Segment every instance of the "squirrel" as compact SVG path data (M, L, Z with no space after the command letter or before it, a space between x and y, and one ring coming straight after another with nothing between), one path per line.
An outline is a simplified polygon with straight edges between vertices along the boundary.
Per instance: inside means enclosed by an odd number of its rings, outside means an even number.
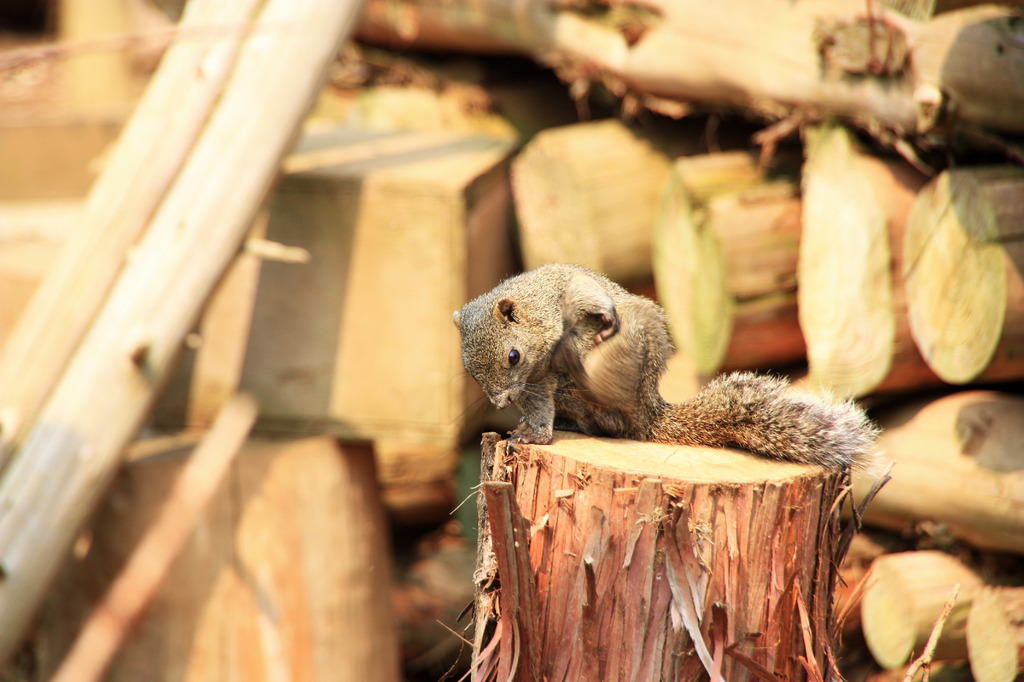
M460 333L464 366L496 407L518 406L523 416L508 440L511 448L520 443L550 444L555 427L601 436L695 446L740 448L764 457L841 469L855 464L870 451L878 433L864 412L850 401L840 402L794 389L784 379L743 371L717 377L693 398L681 403L667 403L658 390L672 348L665 311L654 301L631 293L605 276L576 264L548 264L507 279L454 313L453 319Z

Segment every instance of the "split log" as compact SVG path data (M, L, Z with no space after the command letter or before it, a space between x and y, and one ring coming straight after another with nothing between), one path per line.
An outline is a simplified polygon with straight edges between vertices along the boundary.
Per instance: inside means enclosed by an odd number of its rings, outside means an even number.
M912 334L926 361L939 377L950 383L961 384L973 381L1024 377L1024 255L1024 169L1013 165L951 169L942 173L921 191L910 214L905 241L904 273Z
M536 1L516 4L441 0L419 0L403 4L399 12L386 0L370 1L358 30L362 39L384 45L473 52L529 54L559 66L564 78L584 87L589 80L603 80L617 94L637 93L640 103L679 115L694 101L754 109L776 119L798 112L813 112L813 116L840 115L871 129L923 132L939 131L953 121L1005 131L1024 131L1024 119L1017 114L1024 106L1024 84L1017 76L1024 67L1024 52L1010 36L1019 36L1012 9L987 7L968 9L917 22L874 4L868 6L859 0L783 3L766 0L750 0L741 7L688 0L653 0L618 15L583 4L554 4Z
M967 620L967 645L972 672L977 682L1013 682L1024 678L1024 587L998 587L983 589L974 597Z
M147 611L113 661L104 680L114 682L154 679L217 682L336 679L396 682L400 679L396 631L391 606L388 536L377 492L372 451L367 445L349 445L322 437L288 441L250 440L242 450ZM67 561L48 600L38 635L41 679L49 679L112 577L116 575L152 523L178 472L186 466L188 451L175 446L173 438L139 443L148 455L130 461L116 478L92 525L87 553Z
M668 157L650 142L615 119L562 127L543 131L528 143L512 165L513 194L519 225L524 266L529 269L551 262L577 263L601 272L618 281L633 282L650 276L651 236L657 195L669 169Z
M800 228L800 201L796 184L783 180L768 180L752 154L744 151L685 157L675 161L662 188L654 223L653 266L659 299L669 316L673 339L683 353L692 358L700 372L708 376L719 370L785 365L803 359L805 348L797 319L796 268Z
M1024 440L1024 397L992 392L971 391L955 394L928 403L911 405L875 416L883 429L878 445L879 469L895 461L890 480L864 512L865 524L903 531L922 520L938 523L952 535L978 548L1024 554L1024 453L1019 446ZM870 472L854 472L855 493L863 494L872 484Z
M983 584L981 578L972 570L951 556L937 551L916 551L881 556L872 563L868 586L863 599L861 618L863 631L869 648L876 661L885 668L894 668L903 665L922 652L932 630L955 586L959 584L959 597L943 628L934 653L934 660L957 660L967 658L966 623L971 601Z
M807 342L809 378L813 384L826 386L842 397L853 397L888 389L905 389L940 383L921 358L910 336L902 279L903 234L914 198L927 179L905 163L893 159L883 160L864 152L845 128L831 123L808 131L803 179L803 226L798 277L800 324Z
M244 236L331 58L355 16L355 3L267 0L257 16L246 2L195 4L195 12L205 26L214 14L252 35L242 43L206 44L173 68L191 67L183 80L154 77L153 88L176 84L185 89L157 90L140 109L157 119L189 109L186 136L176 126L182 122L172 115L175 146L165 147L169 140L137 134L152 120L132 121L119 150L122 160L108 167L86 209L85 216L114 215L119 220L84 223L71 270L55 269L44 305L30 307L5 350L0 376L5 380L3 444L20 443L0 482L0 561L5 579L0 583L0 610L5 614L0 634L0 664L11 655L77 533L114 474L122 450L136 432L185 337ZM125 263L125 249L142 224L150 226ZM105 262L95 281L90 278L92 259ZM209 98L218 101L215 110L198 106ZM116 244L102 241L112 228ZM211 89L203 82L208 76L219 83ZM153 162L153 169L139 164L140 157ZM202 118L194 119L192 107L202 109ZM239 58L225 60L225 51Z
M599 680L712 679L744 680L777 677L790 680L827 676L831 669L832 605L838 560L845 549L835 507L841 494L844 475L816 467L768 461L739 452L590 438L559 432L552 446L523 446L510 458L495 434L485 438L484 447L483 520L478 568L477 635L474 666L481 680L496 672L498 679Z

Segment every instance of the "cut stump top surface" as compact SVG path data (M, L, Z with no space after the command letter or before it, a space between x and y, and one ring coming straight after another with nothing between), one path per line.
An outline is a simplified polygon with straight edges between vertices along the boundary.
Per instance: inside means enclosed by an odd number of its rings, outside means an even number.
M623 439L597 438L571 432L555 431L555 441L547 447L563 457L606 468L635 473L645 477L669 478L699 483L749 483L763 481L783 482L809 476L821 476L822 467L767 459L740 450L696 447L656 443L649 443Z

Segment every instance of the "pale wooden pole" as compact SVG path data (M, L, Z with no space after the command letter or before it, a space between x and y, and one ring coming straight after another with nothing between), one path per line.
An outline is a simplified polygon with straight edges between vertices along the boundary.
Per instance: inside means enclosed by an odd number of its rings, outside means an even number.
M0 661L7 659L18 644L68 548L116 469L121 450L135 433L184 338L211 291L237 251L329 63L356 16L360 3L311 0L266 0L252 26L217 103L126 264L107 299L46 400L0 482L0 610L4 615L0 636ZM72 298L79 283L71 281L64 295ZM188 92L178 92L177 99L186 101ZM168 154L181 154L181 149L169 148ZM176 109L171 97L167 111Z
M191 0L178 28L180 38L169 48L144 95L107 160L105 170L93 186L78 225L8 339L0 363L0 461L6 460L30 427L34 419L99 310L128 257L129 249L139 238L180 169L222 91L259 4L257 0L235 0L226 4L215 0Z

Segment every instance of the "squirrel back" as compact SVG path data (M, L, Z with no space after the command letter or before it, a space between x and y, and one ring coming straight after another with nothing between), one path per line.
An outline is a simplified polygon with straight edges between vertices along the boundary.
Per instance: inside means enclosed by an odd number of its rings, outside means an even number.
M751 373L735 373L715 379L691 400L676 404L665 402L657 388L672 350L665 313L654 301L630 293L602 275L576 265L551 264L509 279L466 305L453 316L461 334L464 365L499 409L515 403L524 414L509 442L551 443L554 425L593 435L712 447L738 447L766 457L840 468L849 466L870 450L877 434L862 410L852 404L794 390L785 380Z

